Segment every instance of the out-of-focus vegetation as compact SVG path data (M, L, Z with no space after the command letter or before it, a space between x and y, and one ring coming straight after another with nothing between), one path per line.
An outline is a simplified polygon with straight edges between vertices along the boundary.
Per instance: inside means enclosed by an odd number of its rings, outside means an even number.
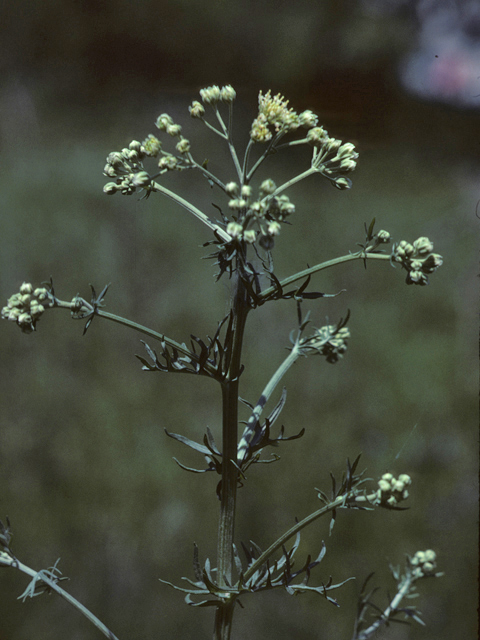
M334 368L313 358L298 362L286 381L289 396L281 420L290 435L305 427L305 438L279 448L280 462L251 470L239 498L238 541L252 539L262 546L317 505L313 487L329 488L329 470L339 473L361 451L370 477L389 471L413 476L409 512L339 513L333 536L328 539L328 522L318 523L305 532L303 549L315 553L325 538L328 552L320 571L337 581L356 575L338 594L339 611L315 596L246 598L236 617L237 638L349 638L361 581L374 569L376 584L394 589L386 566L420 549L435 548L444 579L422 584L419 605L428 627L390 628L388 638L476 637L476 442L474 318L477 219L474 210L480 196L478 114L415 102L396 84L396 62L415 40L415 24L408 12L387 16L366 14L355 2L294 3L212 2L48 2L40 4L18 1L2 8L1 145L0 291L5 301L25 279L37 284L52 275L57 294L65 300L111 282L106 308L184 341L192 334L211 335L225 310L229 292L226 278L216 284L201 244L210 238L200 223L157 195L146 201L104 195L102 170L106 154L154 131L153 120L165 110L183 123L196 155L226 167L224 154L204 129L190 120L186 108L201 86L230 82L237 88L236 122L239 138L249 130L259 88L283 92L296 110L313 108L332 135L357 143L361 156L351 192L339 192L319 177L288 192L298 210L275 246L276 270L281 276L353 249L363 238L363 224L373 218L397 240L429 236L446 261L427 288L405 286L403 273L383 264L351 264L314 276L314 289L331 293L346 289L342 296L308 303L315 325L339 318L350 307L352 336L346 358ZM122 638L135 637L210 637L212 613L185 607L181 597L157 581L192 577L192 542L214 561L218 505L214 491L217 477L188 475L174 464L172 455L194 467L200 463L193 453L165 436L163 428L199 439L207 424L220 440L219 390L207 380L142 372L134 354L143 352L140 337L97 319L83 338L83 325L57 310L44 315L35 334L23 336L12 323L1 323L0 518L11 517L16 555L39 570L61 558L60 569L71 578L66 587ZM23 604L15 599L25 588L25 576L7 569L0 574L0 639L95 638L98 633L57 597L42 596ZM250 317L241 396L253 402L280 360L297 317L293 301L267 305ZM168 183L208 210L221 202L205 182L188 172L168 177ZM294 172L280 157L271 175L277 180ZM285 157L307 166L308 158L301 152Z

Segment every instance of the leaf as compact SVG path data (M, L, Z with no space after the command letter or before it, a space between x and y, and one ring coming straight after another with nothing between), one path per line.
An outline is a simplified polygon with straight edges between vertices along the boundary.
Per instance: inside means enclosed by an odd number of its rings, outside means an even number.
M211 451L207 446L203 445L191 440L188 438L179 434L171 433L165 428L164 430L167 435L168 436L176 440L205 455L210 455Z

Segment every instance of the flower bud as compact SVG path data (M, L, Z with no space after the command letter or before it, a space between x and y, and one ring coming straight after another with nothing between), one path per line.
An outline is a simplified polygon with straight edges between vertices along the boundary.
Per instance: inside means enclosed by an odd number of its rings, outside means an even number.
M358 155L354 153L355 149L355 146L351 143L346 143L342 145L341 145L338 150L337 155L339 158L350 157L353 155Z
M110 183L105 184L103 188L103 192L109 195L113 195L114 194L119 190L119 186L113 182L108 182Z
M378 481L378 485L381 491L383 492L387 492L391 490L391 488L390 483L386 480L380 479L382 480Z
M254 230L246 230L243 235L244 239L247 243L253 244L255 242L256 238L256 231Z
M180 138L182 139L177 143L176 148L178 152L183 154L189 152L191 147L190 148L190 143L188 139L184 138Z
M173 119L169 115L164 113L159 116L156 121L155 124L159 130L164 131L166 131L167 127L168 126L173 124Z
M149 134L142 144L143 147L147 156L152 157L156 157L161 149L161 143L156 137L151 134Z
M3 312L4 311L2 308L2 317L6 318L10 321L17 321L21 313L19 309L15 308L9 310L9 313L4 315Z
M221 97L221 93L220 88L216 85L200 90L200 94L202 101L206 104L216 105Z
M310 110L306 110L298 115L300 127L301 126L305 128L309 128L316 127L318 120L318 116Z
M21 286L20 289L20 293L23 294L31 294L33 291L33 287L31 283L24 282Z
M378 241L382 243L386 243L390 242L390 237L391 237L389 232L384 230L380 230L375 236Z
M220 92L220 99L222 102L229 103L233 103L236 97L236 93L232 86L230 85L225 85L227 86L223 86Z
M242 198L248 199L251 197L252 193L252 187L249 185L243 185L241 189L241 194Z
M413 242L413 246L420 255L425 255L432 252L434 247L432 242L426 237L421 237Z
M149 175L146 171L142 171L135 174L134 175L131 182L136 187L144 187L150 184L151 180L150 176Z
M328 132L322 127L314 127L309 130L306 136L307 142L315 146L319 146L324 144L328 139Z
M335 179L333 183L335 187L341 190L346 190L351 188L352 184L351 180L350 179L344 177L340 177Z
M274 181L270 179L266 179L268 180L263 181L260 187L260 194L263 198L266 195L270 195L274 193L276 189L276 185Z
M271 221L267 229L268 233L268 234L274 236L279 235L281 229L281 225L280 223L276 221Z
M166 133L172 137L175 137L180 135L182 129L181 125L177 124L168 124L166 127Z
M129 149L138 153L141 154L142 150L142 146L140 142L135 140L133 140L129 145Z
M233 238L236 238L241 236L243 229L242 225L236 222L230 222L227 226L226 230L229 235Z
M172 170L176 168L177 164L177 160L173 155L169 154L168 155L162 156L158 162L158 165L161 170L165 169L168 170Z
M201 103L195 100L189 108L189 111L192 118L202 118L205 114L205 109Z

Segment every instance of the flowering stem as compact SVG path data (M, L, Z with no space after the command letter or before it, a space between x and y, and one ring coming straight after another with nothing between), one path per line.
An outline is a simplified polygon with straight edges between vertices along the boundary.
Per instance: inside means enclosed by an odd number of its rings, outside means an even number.
M411 574L401 584L398 592L392 600L388 607L383 612L379 618L369 627L358 634L354 636L353 640L366 640L372 636L382 624L387 624L390 617L398 608L402 599L408 594L415 579Z
M282 185L276 188L274 194L273 192L272 197L276 196L288 188L313 174L318 173L318 170L311 167L310 168L301 173L295 177L286 182Z
M275 151L277 151L276 143L285 135L285 132L279 131L273 136L265 150L258 160L255 163L246 176L245 182L248 184L259 167L266 158L267 156L271 154L274 146L275 146ZM254 142L250 139L247 148L247 152L249 153L251 144ZM246 171L247 161L247 153L246 155L244 165L244 171Z
M194 215L215 232L224 240L228 242L232 239L221 227L211 221L208 216L188 201L184 199L172 191L155 182L153 185L155 191L160 193L173 200Z
M40 577L38 572L25 565L16 559L12 559L10 566L19 570L35 579L36 578L43 583L48 586L48 588L54 591L74 607L105 635L110 640L119 640L96 616L83 605L67 592L60 587L55 580L50 579L42 572Z
M203 166L199 164L194 160L193 156L189 152L188 158L192 165L202 173L206 178L214 183L219 187L225 192L225 184Z
M296 535L300 531L320 517L337 508L344 506L349 499L356 496L357 490L353 490L345 494L338 496L334 501L311 514L297 523L286 532L264 551L250 566L243 576L244 581L247 582L252 575L269 559L271 555L281 548L288 540ZM373 494L366 500L373 500L377 494Z
M342 256L313 266L286 278L279 283L282 287L286 286L310 275L317 272L339 264L355 260L362 259L391 260L390 254L369 253L368 247L366 250L363 250L356 253ZM272 286L257 295L261 298L265 298L275 292L276 287Z
M238 463L241 464L243 462L248 446L261 414L272 393L280 381L289 369L296 361L301 354L298 343L296 343L287 357L281 364L268 382L259 399L245 428L238 451Z
M229 128L226 127L219 111L216 106L215 111L218 120L224 132L232 159L234 163L237 172L238 178L242 183L242 169L237 155L236 150L233 144L232 137L231 126ZM229 106L229 121L230 125L231 125L233 105L231 103Z
M135 330L157 340L163 342L172 348L189 357L195 359L196 356L185 346L166 336L135 322L108 312L98 308L94 311L94 307L82 299L83 305L79 312L86 311L85 319L88 317L88 312L94 313L97 316L117 323ZM67 302L56 299L55 307L68 309L71 311L77 311L74 302ZM206 371L214 377L217 373L216 369L207 362L203 366Z

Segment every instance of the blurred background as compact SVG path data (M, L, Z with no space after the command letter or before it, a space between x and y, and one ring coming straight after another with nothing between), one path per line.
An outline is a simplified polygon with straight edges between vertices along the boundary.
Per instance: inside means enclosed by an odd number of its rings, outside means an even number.
M264 548L293 523L318 507L314 486L329 491L329 471L340 477L347 459L362 453L360 465L375 480L386 470L414 478L408 512L340 512L331 538L324 520L305 530L298 561L327 543L327 556L312 577L312 584L358 577L336 593L339 610L312 593L293 599L281 592L244 598L235 620L234 638L321 639L351 638L358 594L365 577L374 570L373 584L383 588L376 601L383 608L396 587L387 567L422 549L435 548L444 578L420 583L418 605L428 626L391 626L383 635L392 639L477 638L477 359L476 340L478 203L480 199L480 9L476 0L210 1L19 0L1 5L0 74L1 213L0 290L4 303L26 279L36 285L52 276L57 295L65 301L111 282L106 309L181 340L213 334L229 303L228 280L215 283L212 263L204 260L208 230L168 200L104 195L102 171L107 154L155 132L155 117L166 111L183 126L196 158L227 181L234 177L226 152L205 127L190 119L187 108L203 86L231 83L236 89L235 141L243 149L261 89L284 94L297 112L312 108L332 136L356 143L360 156L351 191L338 192L319 176L299 184L288 193L297 208L290 227L284 228L273 253L278 278L355 249L372 217L398 241L429 236L445 262L428 287L406 287L403 272L388 265L352 263L314 276L311 289L342 295L305 304L316 327L350 313L351 339L346 357L334 367L316 358L299 361L287 376L288 400L280 421L290 435L306 427L305 437L279 447L280 462L251 469L239 496L237 543L251 539ZM13 323L1 322L0 519L11 518L16 556L37 570L51 566L60 557L59 567L70 580L65 587L105 622L120 638L210 638L213 611L186 607L180 594L157 581L192 577L193 542L214 564L218 507L213 474L193 475L181 470L171 457L201 468L202 458L165 435L164 428L200 441L208 425L220 442L220 392L211 380L143 372L134 354L142 354L141 335L97 319L84 337L82 322L72 322L67 312L54 311L42 317L36 333L24 336ZM17 601L28 582L23 574L7 569L0 571L0 640L101 637L78 613L55 595ZM248 321L241 394L253 403L284 355L297 320L293 300L263 306ZM165 176L165 184L213 215L212 203L225 206L218 192L192 173ZM309 151L302 149L271 160L260 177L282 182L309 166Z

